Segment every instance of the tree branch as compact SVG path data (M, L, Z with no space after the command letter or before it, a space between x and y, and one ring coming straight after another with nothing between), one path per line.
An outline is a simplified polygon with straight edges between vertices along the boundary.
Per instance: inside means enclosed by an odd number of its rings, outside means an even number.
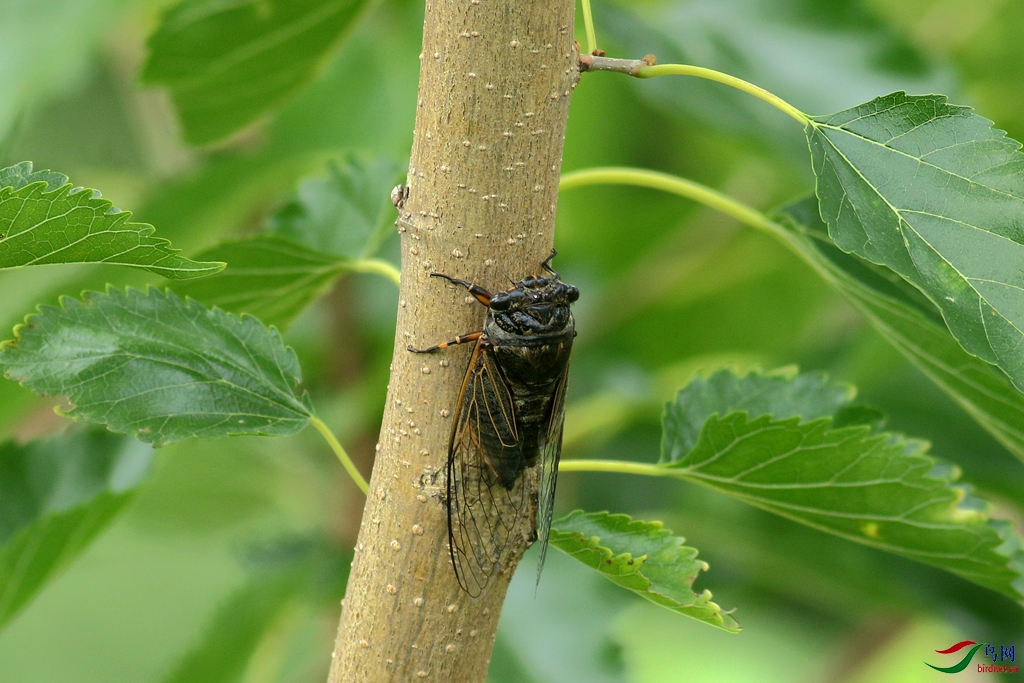
M408 354L407 345L423 347L483 327L484 309L464 292L428 275L439 271L496 290L536 270L552 246L562 147L571 93L578 79L578 55L573 39L574 1L497 3L486 0L427 0L418 103L407 195L401 197L398 225L402 247L400 299L391 378L378 449L341 620L330 679L334 683L424 680L470 682L485 680L500 611L512 571L497 577L482 596L474 600L459 588L449 560L443 476L449 437L470 349L457 347L432 355Z

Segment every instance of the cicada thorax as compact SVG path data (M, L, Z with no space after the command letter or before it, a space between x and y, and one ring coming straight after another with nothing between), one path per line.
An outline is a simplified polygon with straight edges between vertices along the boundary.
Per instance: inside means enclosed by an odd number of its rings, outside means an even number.
M571 287L556 281L542 292L525 292L522 282L510 290L494 297L487 315L483 331L488 342L493 348L506 379L512 384L527 386L549 386L560 379L568 363L575 332L575 324L564 289ZM492 308L503 296L507 298L515 294L538 297L539 301L521 304L516 308Z
M506 379L512 384L527 386L549 386L559 380L569 361L575 330L570 316L569 323L559 333L534 337L526 337L509 334L489 320L484 329L487 340L493 348Z

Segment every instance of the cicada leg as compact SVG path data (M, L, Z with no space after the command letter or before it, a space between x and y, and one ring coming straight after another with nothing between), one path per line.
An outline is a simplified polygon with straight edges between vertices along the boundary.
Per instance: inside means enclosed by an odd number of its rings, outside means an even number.
M479 286L460 279L454 278L444 274L438 273L431 273L431 277L438 277L443 278L454 284L460 285L466 287L473 296L481 303L486 306L488 305L492 296L489 291Z
M479 331L462 335L450 340L422 349L417 349L410 345L407 347L408 351L415 353L429 353L437 350L444 349L450 346L472 342L479 340L483 333Z
M553 248L550 255L541 263L541 267L545 270L554 275L554 277L556 280L560 279L558 272L553 269L550 264L553 259L557 254L557 251Z

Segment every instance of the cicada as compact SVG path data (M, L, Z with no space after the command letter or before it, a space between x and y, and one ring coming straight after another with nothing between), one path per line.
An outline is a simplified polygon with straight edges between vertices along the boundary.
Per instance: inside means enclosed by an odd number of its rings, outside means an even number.
M554 249L540 266L549 276L527 276L507 290L493 295L482 287L441 273L430 274L466 288L487 310L482 329L424 349L408 348L414 353L430 353L458 344L475 343L461 388L448 449L446 485L449 547L452 564L460 586L474 597L481 594L493 576L510 568L520 541L539 543L538 581L543 564L550 530L562 436L570 353L576 332L570 305L579 298L579 289L563 282L550 263L557 253Z

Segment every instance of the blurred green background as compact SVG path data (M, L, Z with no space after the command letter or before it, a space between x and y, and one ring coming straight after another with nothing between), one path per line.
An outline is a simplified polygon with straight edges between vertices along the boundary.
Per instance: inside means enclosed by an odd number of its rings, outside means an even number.
M355 540L363 499L319 437L305 433L286 439L241 438L176 444L158 451L155 469L127 513L0 635L0 679L3 683L199 681L298 682L326 680L348 550ZM745 631L731 636L634 598L554 551L535 597L531 571L513 581L490 673L494 682L863 681L946 680L920 662L960 639L1021 644L1024 612L1005 598L932 569L821 534L688 484L595 474L566 474L560 481L557 509L610 510L663 521L712 565L696 586L712 588L717 603L733 608ZM661 402L695 372L730 364L770 368L793 364L857 385L860 399L886 411L891 429L933 441L933 454L951 461L1022 530L1023 467L873 331L856 312L794 256L764 236L684 199L633 188L578 189L561 197L556 241L562 278L581 287L567 431L585 414L601 419L601 394L636 398L628 417L573 441L564 456L656 460ZM383 0L372 5L315 80L273 115L211 149L184 145L166 92L137 83L147 40L167 2L139 0L0 0L0 167L24 160L68 174L74 184L95 188L189 253L258 229L303 178L327 176L327 162L352 154L406 161L411 143L423 6L416 0ZM835 111L894 90L946 93L955 102L972 105L1018 140L1024 138L1024 4L1014 0L672 0L595 4L599 43L612 57L644 55L718 68L760 84L812 115ZM715 84L668 78L646 83L600 72L584 76L573 98L564 158L565 172L601 164L646 167L693 178L762 210L806 194L813 186L802 133L783 113ZM391 355L397 289L383 278L360 274L343 279L287 332L315 404L365 474L370 470ZM140 272L98 267L48 267L0 274L0 324L9 330L37 305L105 284L161 283ZM45 401L9 382L0 384L0 427L6 437L23 440L70 428ZM204 651L239 663L201 679L183 673ZM313 557L318 575L290 591L285 565Z

